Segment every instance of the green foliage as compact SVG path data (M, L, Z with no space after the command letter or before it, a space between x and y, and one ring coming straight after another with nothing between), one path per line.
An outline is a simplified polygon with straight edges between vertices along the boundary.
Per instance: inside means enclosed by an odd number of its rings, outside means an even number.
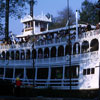
M31 2L29 1L31 0L9 0L9 13L10 17L19 18L23 17L21 16L25 14L25 12L24 12L26 8L27 3ZM6 0L0 0L0 34L5 32L3 30L4 28L4 22L6 7Z
M83 23L89 23L94 25L98 23L98 18L99 20L98 13L98 9L96 7L96 3L90 2L89 0L85 0L82 4L81 10L79 11L80 15L80 21L78 22Z
M67 8L63 9L63 10L58 12L58 16L57 17L53 17L51 14L52 22L50 25L50 29L58 28L65 27L67 23L68 19L67 15L68 17L68 8ZM69 13L70 21L70 25L72 25L75 21L75 15L71 9L70 7L69 9Z

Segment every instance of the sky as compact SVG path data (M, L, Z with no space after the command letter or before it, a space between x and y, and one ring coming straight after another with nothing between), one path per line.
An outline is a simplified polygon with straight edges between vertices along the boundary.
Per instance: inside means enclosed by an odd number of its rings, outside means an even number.
M58 12L61 11L66 7L67 7L67 2L68 0L37 0L37 2L34 7L34 14L35 16L39 15L43 12L45 14L49 13L53 15L55 17L56 17ZM19 21L21 20L15 20L14 18L10 18L10 28L9 26L10 30L11 32L12 30L13 34L21 34L21 30L23 29L23 26L21 22ZM80 10L81 9L81 5L84 0L69 0L69 4L70 7L73 11L74 13L76 10ZM96 2L99 0L90 0L88 1ZM27 9L27 14L29 14L29 10L31 9Z

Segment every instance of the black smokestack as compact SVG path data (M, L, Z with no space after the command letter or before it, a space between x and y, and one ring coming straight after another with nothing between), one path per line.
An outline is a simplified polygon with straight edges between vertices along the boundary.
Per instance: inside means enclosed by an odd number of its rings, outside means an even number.
M99 10L99 23L100 21L100 0L98 0Z
M5 39L8 44L9 36L9 0L6 0L6 11L5 15L6 13L5 17L6 15L5 20Z
M98 14L99 18L99 23L100 21L100 0L98 0L98 2L96 6L99 10Z
M34 0L30 0L30 15L33 19L33 12Z

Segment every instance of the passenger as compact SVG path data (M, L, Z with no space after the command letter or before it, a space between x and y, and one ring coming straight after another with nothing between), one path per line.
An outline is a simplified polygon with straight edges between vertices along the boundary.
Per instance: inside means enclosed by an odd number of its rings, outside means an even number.
M79 35L82 34L82 28L80 24L78 30Z
M17 77L16 80L16 85L15 94L16 96L20 96L21 91L20 86L22 85L21 81L19 77Z
M96 29L100 29L100 22L96 25Z
M87 23L87 31L90 31L91 29L91 25Z

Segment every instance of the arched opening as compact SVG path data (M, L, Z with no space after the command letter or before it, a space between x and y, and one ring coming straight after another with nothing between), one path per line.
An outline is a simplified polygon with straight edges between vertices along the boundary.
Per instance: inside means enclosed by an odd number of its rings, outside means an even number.
M45 48L44 53L44 58L49 58L49 48Z
M26 53L26 60L30 59L30 50L27 50Z
M59 46L58 49L58 57L64 56L64 47L63 46Z
M33 50L32 51L32 60L33 58L36 59L36 49L35 49Z
M41 59L43 58L43 51L40 47L40 49L38 49L38 58Z
M20 55L19 57L19 51L16 51L16 58L15 56L16 60L19 60Z
M9 57L10 55L8 50L6 53L6 60L9 60Z
M21 60L25 60L25 54L24 50L21 50Z
M51 50L51 57L56 57L56 47L52 47Z
M75 43L73 47L73 54L79 54L80 52L80 44L79 43Z
M14 51L11 51L11 59L14 60Z
M86 53L89 52L89 42L87 41L83 41L81 49L82 49L82 53Z
M67 55L71 54L72 48L72 46L70 45L66 45L65 51L65 55Z
M2 59L5 59L5 52L3 50L2 55Z
M93 39L90 44L90 52L97 51L98 51L99 47L99 43L97 39Z

